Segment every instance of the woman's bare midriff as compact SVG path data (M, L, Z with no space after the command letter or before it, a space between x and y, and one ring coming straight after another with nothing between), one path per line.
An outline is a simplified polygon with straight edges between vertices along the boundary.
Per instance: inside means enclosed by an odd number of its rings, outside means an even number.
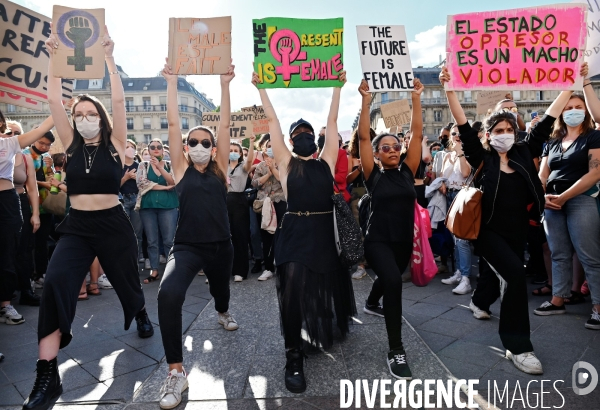
M6 179L0 179L0 191L9 190L14 188L14 186L12 182Z
M120 204L117 195L113 194L83 194L79 195L74 195L69 197L72 208L83 211L97 211L112 208Z
M420 185L424 185L424 179L415 179L414 181L414 185L418 186Z

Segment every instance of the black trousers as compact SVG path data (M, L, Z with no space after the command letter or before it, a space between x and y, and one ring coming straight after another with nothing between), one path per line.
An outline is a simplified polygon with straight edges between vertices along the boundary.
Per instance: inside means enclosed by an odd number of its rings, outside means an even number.
M416 194L417 194L417 203L422 207L426 209L427 209L428 203L429 202L427 198L425 198L425 195L426 187L423 183L423 185L416 185L414 186Z
M534 351L530 338L530 330L528 300L524 263L524 256L525 240L506 238L488 229L481 229L476 244L477 250L486 263L480 266L480 275L476 289L472 297L472 302L478 307L483 310L489 311L490 305L500 297L501 299L499 334L505 348L509 350L514 354L519 354Z
M209 282L209 290L215 301L215 308L217 312L224 313L229 310L230 290L230 280L234 250L231 241L208 243L194 246L179 244L174 244L168 259L163 278L160 284L158 294L158 314L163 344L168 364L183 363L182 342L182 307L185 300L186 292L199 270L203 269Z
M34 267L33 260L33 250L34 238L33 227L30 220L32 215L29 199L26 193L24 193L19 195L21 206L21 211L23 218L23 222L21 230L20 238L17 250L16 261L16 266L18 277L18 290L25 291L31 288L31 280L33 276Z
M273 202L277 218L277 227L276 232L272 234L265 230L260 229L261 238L263 246L263 257L265 269L275 273L275 267L274 263L275 257L275 240L279 230L280 223L287 209L287 201L281 201L279 202ZM258 219L259 226L261 225L262 219L262 214L256 214Z
M84 279L96 255L120 301L124 311L124 327L127 331L135 316L145 305L144 296L139 278L137 258L137 244L134 230L121 204L112 208L98 211L82 211L71 208L68 215L58 227L57 231L61 236L48 266L45 278L38 323L38 341L60 328L62 335L60 348L66 347L72 339L71 327L75 314L78 295Z
M53 227L53 214L40 214L40 226L34 235L35 269L37 279L42 278L47 271L49 255L48 244L48 239Z
M409 264L413 246L411 242L380 242L364 241L366 260L377 276L367 301L371 305L377 305L382 296L386 328L388 335L390 350L398 350L403 348L401 328L402 322L402 274Z
M526 267L526 273L531 276L535 276L536 275L545 277L547 274L543 254L543 244L547 242L543 226L532 226L530 225L528 229L528 234L527 238L529 258Z
M247 200L244 193L232 192L227 193L227 206L231 236L231 240L233 247L233 266L231 274L240 276L245 279L248 275L249 265L248 252L250 241L250 213Z
M18 284L18 279L16 267L16 257L20 231L23 221L20 208L19 197L14 189L0 191L0 301L11 301L13 293L17 288Z

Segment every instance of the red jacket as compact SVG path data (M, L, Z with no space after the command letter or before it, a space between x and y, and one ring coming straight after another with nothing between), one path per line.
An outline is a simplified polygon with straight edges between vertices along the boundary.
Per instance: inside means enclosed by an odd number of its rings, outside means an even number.
M335 168L335 181L342 193L346 202L350 201L351 196L347 189L347 185L346 178L348 174L348 159L346 151L342 149L339 149L338 156ZM334 185L334 191L339 192L337 188Z

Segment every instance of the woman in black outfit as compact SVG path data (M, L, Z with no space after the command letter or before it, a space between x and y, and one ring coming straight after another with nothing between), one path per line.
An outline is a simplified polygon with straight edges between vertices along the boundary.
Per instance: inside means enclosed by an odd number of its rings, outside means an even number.
M47 268L38 322L39 359L37 363L37 377L32 391L24 404L23 409L45 410L62 392L62 386L57 367L57 356L59 349L66 347L72 339L71 324L74 318L80 287L93 261L97 256L118 296L124 311L124 325L126 331L135 317L138 324L138 334L142 337L150 337L154 332L144 307L145 301L138 275L137 244L134 230L118 198L126 145L126 118L123 87L112 54L115 46L106 29L102 44L105 50L105 60L111 80L113 122L100 101L89 95L79 95L71 108L74 128L70 124L61 100L61 80L53 75L53 54L58 45L58 36L53 32L45 43L50 55L48 70L48 101L58 134L67 150L66 170L69 182L68 193L71 205L69 213L56 230L61 236Z
M236 330L239 326L228 312L230 293L229 287L234 255L227 210L227 187L226 174L229 163L230 147L230 100L229 85L234 76L234 66L230 66L228 73L221 75L221 114L217 142L210 128L199 126L191 129L187 136L188 157L185 156L179 123L177 96L177 75L172 73L172 68L166 64L162 72L167 82L167 116L169 127L169 143L172 153L171 160L180 206L179 219L172 248L158 292L158 316L169 372L161 390L160 407L167 410L176 407L181 401L182 392L188 387L187 376L183 366L181 313L187 289L199 271L203 270L210 284L210 292L214 299L219 323L227 330Z
M512 113L501 111L490 114L485 120L483 126L490 148L484 148L478 136L478 131L470 126L454 91L446 91L448 102L453 116L457 122L466 159L475 171L482 165L476 184L483 190L482 205L482 225L475 246L478 253L485 263L485 268L481 270L479 282L469 307L477 319L489 318L489 307L497 298L501 297L501 306L499 330L500 337L509 357L518 369L528 374L542 374L542 366L533 351L530 335L524 255L530 218L539 222L544 209L544 192L533 159L541 155L543 145L548 136L557 108L556 101L548 109L545 116L522 142L516 143L518 127L515 117ZM444 67L439 77L442 84L450 80L448 70ZM527 209L531 203L531 212Z
M303 327L312 345L326 349L332 345L333 334L332 323L334 309L338 327L344 336L348 331L350 317L356 312L351 279L339 261L335 243L333 215L333 177L339 149L337 121L341 89L346 80L345 71L339 74L340 88L335 86L327 122L325 144L319 159L313 159L313 154L317 151L314 129L307 121L300 119L290 126L289 135L295 156L286 148L280 124L265 89L259 89L262 104L269 122L271 139L275 160L279 167L280 181L287 200L287 210L279 224L279 235L275 244L277 289L279 298L282 332L284 336L287 360L285 376L286 389L297 394L305 391L306 387L303 371L303 339L301 335ZM252 83L257 86L259 80L258 75L253 72Z
M371 143L369 136L370 127L369 110L371 96L368 85L364 79L358 89L362 97L362 109L359 121L360 154L362 167L367 189L371 194L371 214L367 224L365 238L365 254L367 261L377 276L364 309L365 313L384 316L389 340L389 351L386 359L391 375L399 379L412 380L412 374L406 360L406 353L403 346L401 333L402 317L402 274L408 265L413 247L415 194L414 179L421 160L423 122L422 121L420 96L424 88L418 79L415 79L412 95L412 107L411 130L413 136L410 140L405 161L400 163L402 145L399 138L394 134L380 134ZM382 168L375 166L375 158L381 162ZM379 300L383 295L383 308L379 304Z

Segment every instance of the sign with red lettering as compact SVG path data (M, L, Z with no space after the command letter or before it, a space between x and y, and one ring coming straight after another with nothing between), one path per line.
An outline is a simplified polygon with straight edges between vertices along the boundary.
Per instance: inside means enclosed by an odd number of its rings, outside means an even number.
M445 88L456 90L483 90L492 89L515 90L550 90L581 89L583 80L579 74L582 62L580 51L585 50L587 34L586 29L586 6L582 4L555 4L557 5L496 11L471 13L448 16L447 53L447 65L452 78Z
M5 91L0 88L0 102L19 106L38 111L43 111L43 103L21 95Z
M269 133L269 122L262 106L258 106L254 105L255 106L241 108L241 112L247 113L249 112L254 114L253 121L252 119L253 125L253 131L254 135L257 135Z
M254 68L260 79L258 88L295 88L332 87L340 85L338 74L343 68L343 18L317 20L313 19L266 18L258 20L253 20L254 54Z

